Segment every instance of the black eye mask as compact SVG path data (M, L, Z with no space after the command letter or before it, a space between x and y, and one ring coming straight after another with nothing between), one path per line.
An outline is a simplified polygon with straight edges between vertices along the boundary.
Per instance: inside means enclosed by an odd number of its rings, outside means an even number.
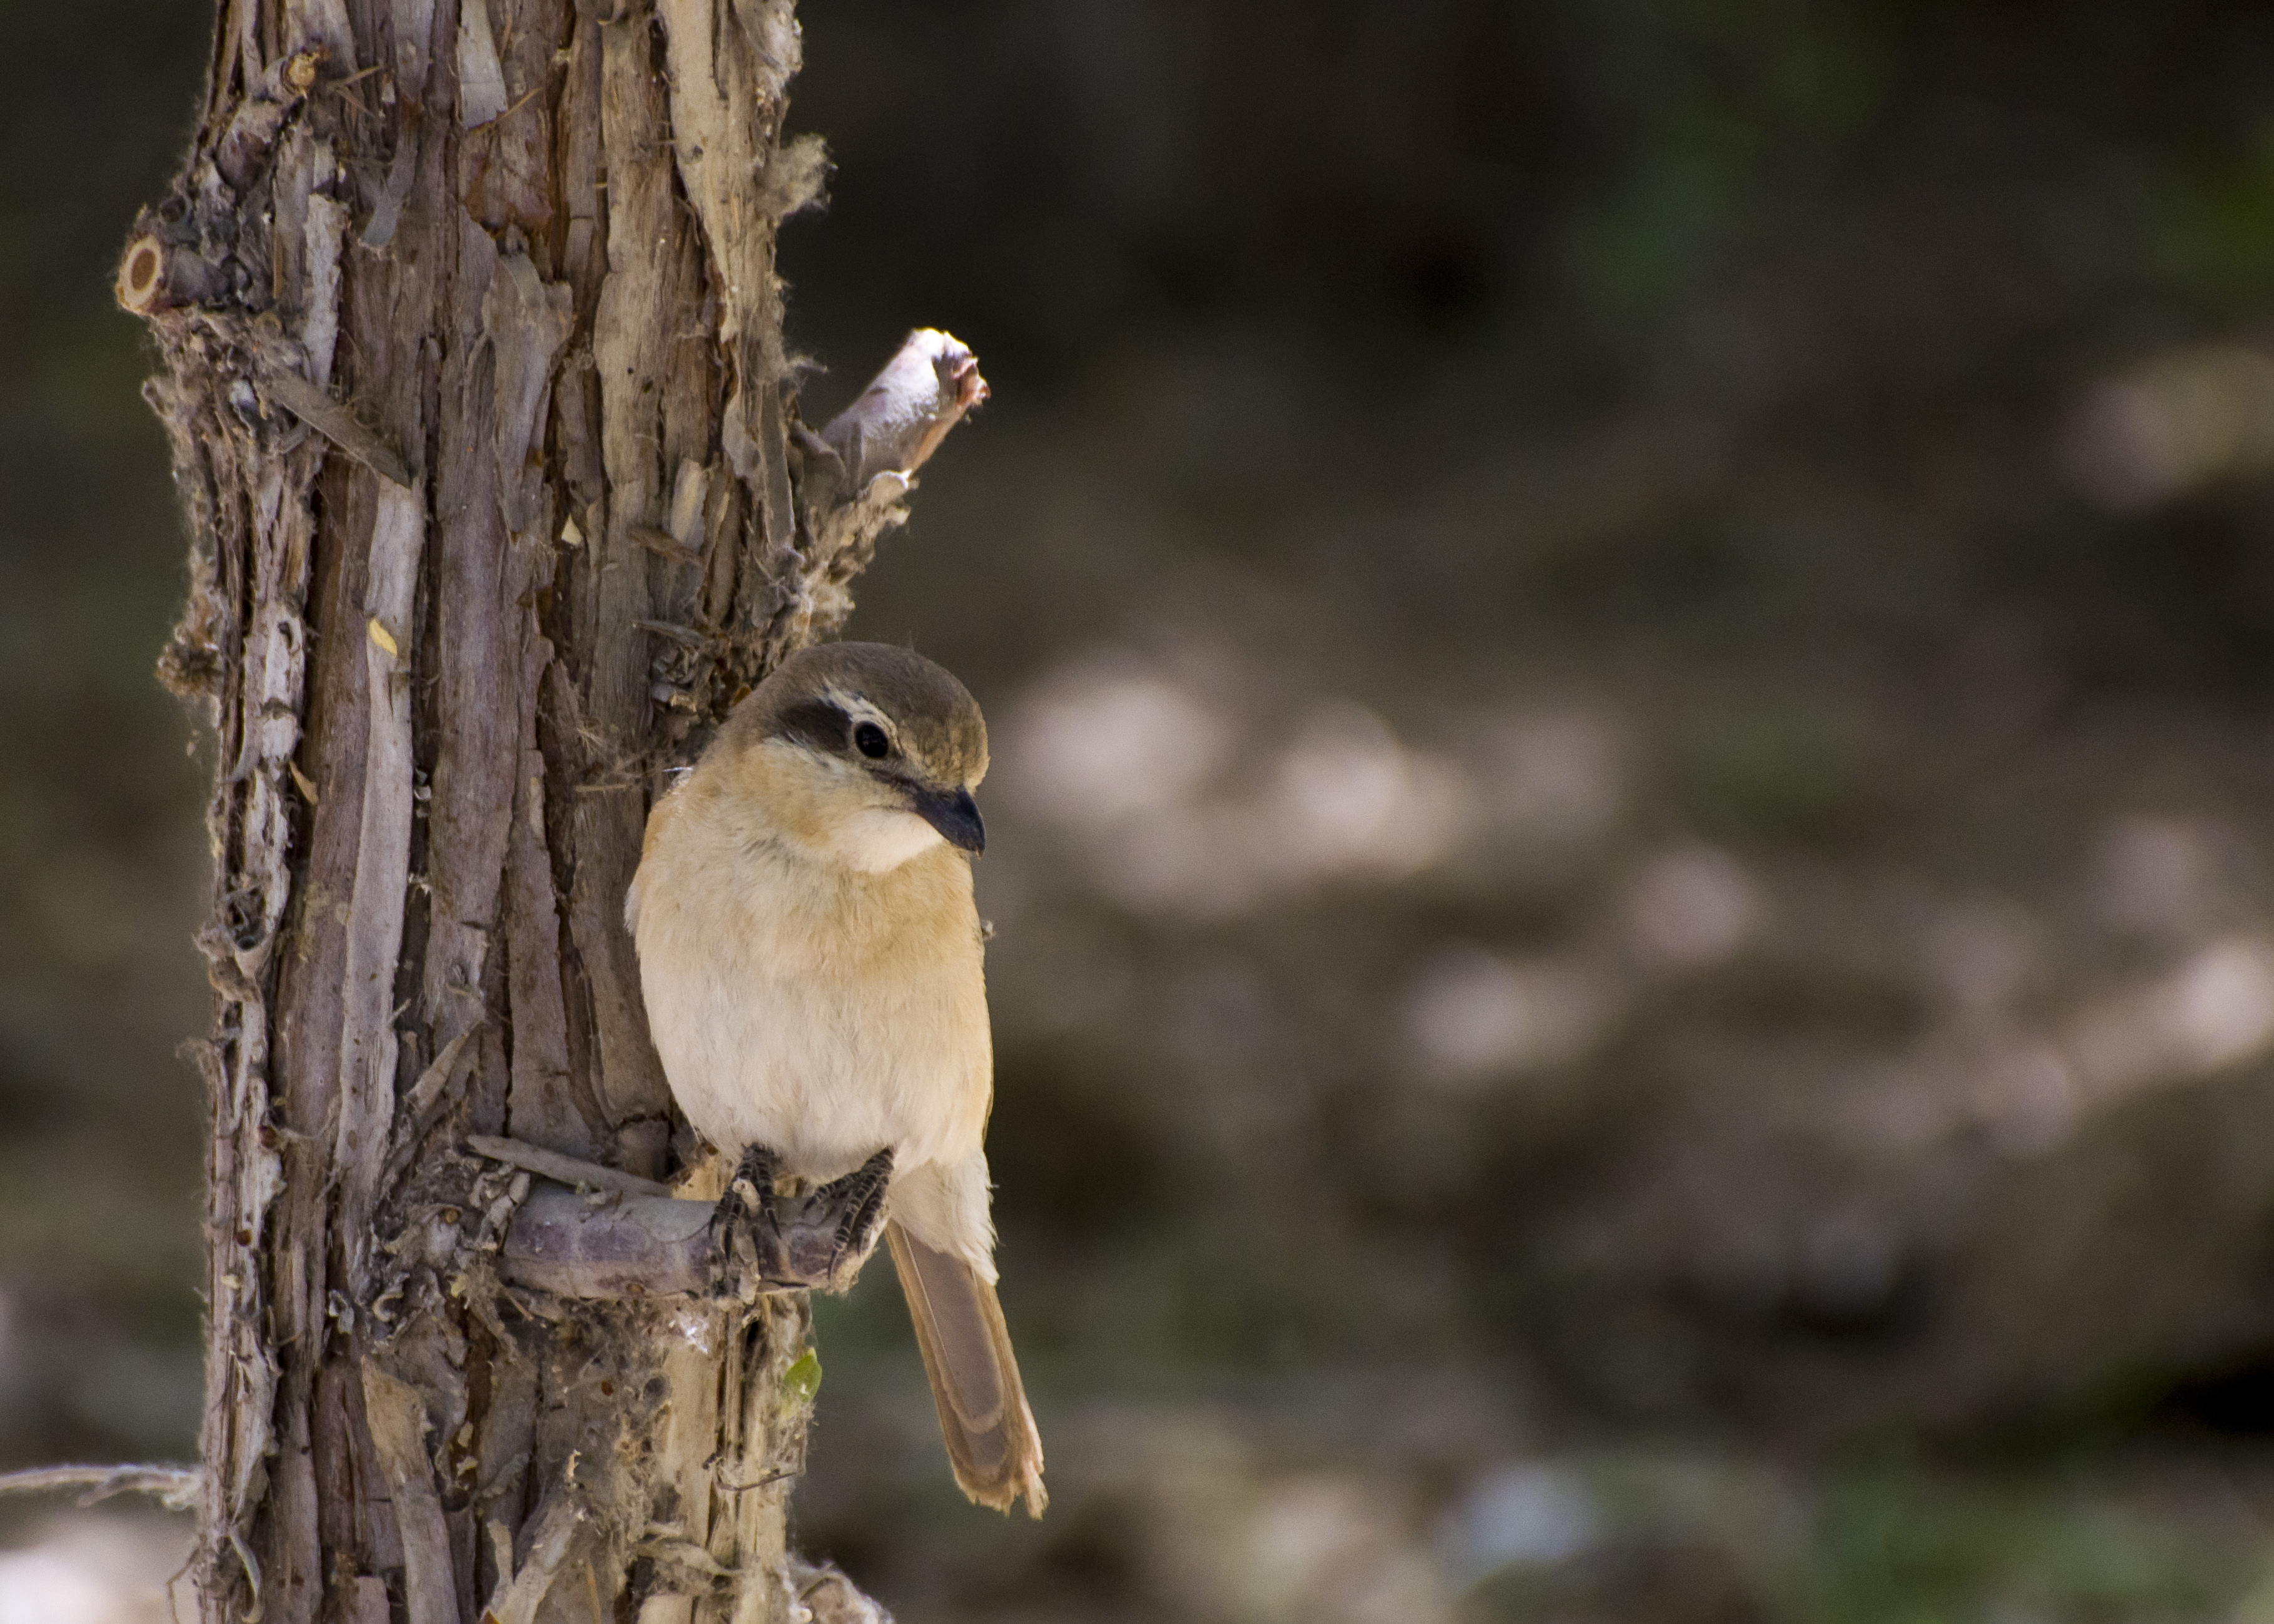
M780 714L781 732L817 749L832 753L843 753L851 741L852 725L848 714L840 707L825 700L810 700L791 706Z

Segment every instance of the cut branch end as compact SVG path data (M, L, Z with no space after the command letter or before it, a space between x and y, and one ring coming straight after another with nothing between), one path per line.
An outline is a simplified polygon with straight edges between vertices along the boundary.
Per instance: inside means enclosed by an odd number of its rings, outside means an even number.
M117 282L117 297L121 305L132 313L146 314L154 307L164 287L165 250L154 237L141 237L131 242L122 262Z

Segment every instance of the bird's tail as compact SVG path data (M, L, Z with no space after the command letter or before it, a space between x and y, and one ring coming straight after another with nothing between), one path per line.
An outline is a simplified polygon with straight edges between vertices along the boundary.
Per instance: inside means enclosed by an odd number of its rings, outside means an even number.
M1042 1478L1043 1455L994 1286L959 1257L928 1247L895 1222L887 1227L888 1243L907 1300L935 1401L947 1452L959 1485L973 1501L1006 1513L1023 1494L1029 1515L1039 1519L1048 1502Z

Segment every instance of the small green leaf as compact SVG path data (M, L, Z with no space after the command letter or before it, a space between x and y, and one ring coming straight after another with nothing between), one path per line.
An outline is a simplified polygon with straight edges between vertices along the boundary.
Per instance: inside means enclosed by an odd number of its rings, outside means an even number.
M781 1402L785 1412L810 1405L817 1396L822 1380L822 1367L816 1351L809 1348L787 1367L781 1378Z

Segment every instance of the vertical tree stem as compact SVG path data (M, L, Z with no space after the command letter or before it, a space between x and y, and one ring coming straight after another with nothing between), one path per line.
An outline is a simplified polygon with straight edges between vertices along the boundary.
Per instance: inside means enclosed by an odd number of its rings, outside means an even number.
M204 115L179 177L129 239L117 292L150 325L160 364L147 395L166 427L192 538L191 598L161 674L206 707L215 736L214 920L200 936L216 996L214 1029L195 1050L212 1099L200 1592L207 1621L375 1619L379 1598L414 1623L603 1614L650 1620L787 1620L799 1584L784 1542L783 1500L804 1455L807 1386L782 1382L810 1327L803 1297L568 1298L506 1284L494 1259L531 1177L463 1150L468 1135L501 1135L651 1179L671 1172L674 1118L645 1029L620 907L651 796L774 660L843 622L848 588L941 432L984 393L968 352L940 334L917 334L862 404L819 435L799 425L784 363L774 230L819 184L819 145L780 139L800 41L789 0L222 0Z

